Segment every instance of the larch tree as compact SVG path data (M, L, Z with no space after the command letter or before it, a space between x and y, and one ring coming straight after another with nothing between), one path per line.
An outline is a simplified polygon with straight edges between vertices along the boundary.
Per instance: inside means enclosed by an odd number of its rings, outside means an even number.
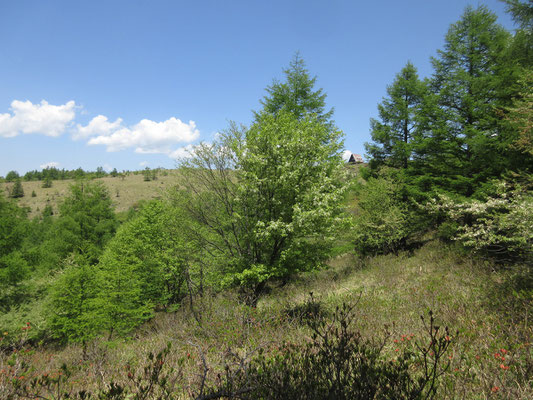
M426 92L426 84L419 79L417 71L413 64L408 62L395 79L393 83L387 89L388 96L378 106L379 120L371 118L371 130L372 142L365 145L367 151L371 157L373 167L383 164L395 167L407 168L412 151L412 140L418 129L419 124L418 117L419 110Z
M326 95L321 88L315 90L316 77L311 77L303 60L297 52L291 62L288 68L284 69L285 78L284 82L274 80L272 84L266 88L267 93L261 101L263 107L262 111L272 114L276 114L283 110L290 113L299 119L309 114L314 114L319 122L326 123L331 123L331 118L333 114L333 109L326 111ZM260 114L255 112L256 117Z
M507 161L502 151L505 147L506 139L500 130L498 117L494 109L509 99L505 93L506 65L502 65L502 58L510 39L510 34L496 23L496 16L485 7L475 9L467 7L461 19L451 26L446 36L444 49L438 51L438 57L432 59L434 70L431 85L435 95L431 104L432 110L424 110L427 116L424 136L416 150L418 159L424 160L418 165L418 174L432 176L436 185L468 196L472 194L479 183L504 171Z

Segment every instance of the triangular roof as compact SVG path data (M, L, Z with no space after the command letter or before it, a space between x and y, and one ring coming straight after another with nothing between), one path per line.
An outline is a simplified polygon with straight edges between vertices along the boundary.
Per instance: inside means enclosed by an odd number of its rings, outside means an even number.
M353 163L362 162L363 160L362 156L358 154L352 153L348 161L349 163Z

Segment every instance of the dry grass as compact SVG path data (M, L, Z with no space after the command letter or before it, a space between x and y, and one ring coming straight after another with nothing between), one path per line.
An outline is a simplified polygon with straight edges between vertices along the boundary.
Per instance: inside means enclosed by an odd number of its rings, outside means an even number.
M142 174L136 174L131 173L123 178L110 176L102 178L96 179L102 181L108 189L117 213L123 212L128 210L138 202L144 200L149 200L161 197L164 190L176 185L179 181L179 177L176 170L166 170L167 176L159 175L157 180L144 182ZM29 207L29 218L39 215L48 203L50 204L55 212L64 197L68 195L69 191L69 186L76 182L73 180L53 181L52 188L42 188L42 181L21 182L24 190L25 196L17 200L20 207ZM7 196L7 189L12 187L13 183L0 183L0 188ZM32 197L32 191L35 191L36 196Z

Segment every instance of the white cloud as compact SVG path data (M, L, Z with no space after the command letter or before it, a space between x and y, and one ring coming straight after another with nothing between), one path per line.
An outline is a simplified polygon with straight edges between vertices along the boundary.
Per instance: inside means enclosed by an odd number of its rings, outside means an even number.
M107 136L111 134L115 131L121 128L122 120L121 118L117 118L114 122L109 122L107 117L102 115L98 115L91 120L87 126L81 126L79 123L72 135L74 139L84 139L88 138L92 136Z
M343 160L348 161L352 153L350 150L345 150L342 154L342 156Z
M52 168L57 168L61 165L60 164L59 162L51 161L53 162L44 163L46 164L41 164L40 167L41 169Z
M138 164L142 167L143 167L147 166L149 163L147 161L143 161Z
M196 128L195 122L190 120L188 124L174 117L162 122L157 122L146 119L141 120L139 123L130 128L122 127L111 133L107 132L103 132L98 136L91 138L88 142L89 145L105 145L108 152L120 151L129 148L134 148L136 153L154 153L171 154L174 150L174 146L178 143L195 141L199 136L199 132Z
M60 106L51 105L43 99L40 104L34 104L29 101L24 101L14 100L11 104L11 113L0 114L0 135L7 138L16 136L21 133L26 134L42 134L47 136L56 137L64 133L66 129L75 117L75 101L70 101Z

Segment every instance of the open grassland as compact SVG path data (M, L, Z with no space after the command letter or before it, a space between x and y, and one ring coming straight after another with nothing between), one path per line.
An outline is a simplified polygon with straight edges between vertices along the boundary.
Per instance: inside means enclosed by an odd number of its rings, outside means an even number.
M128 173L124 176L98 178L93 180L103 182L107 187L114 206L117 213L122 213L137 205L141 201L163 197L164 191L178 184L180 180L179 172L175 170L164 170L157 175L157 180L145 181L142 172ZM29 210L29 217L32 218L39 215L47 205L50 205L55 213L63 199L69 194L69 188L76 180L54 180L51 188L42 188L43 181L21 181L25 197L17 199L18 205ZM350 177L359 176L359 169L367 164L351 165L347 164L346 167ZM0 186L0 190L7 197L14 183L2 182ZM35 198L31 195L35 191Z
M127 374L144 366L148 352L157 352L169 342L173 344L164 368L174 367L172 374L178 392L186 398L196 392L206 365L208 382L215 382L227 363L234 365L239 359L254 356L261 348L268 354L277 351L284 342L303 343L310 340L310 332L304 322L307 310L314 315L331 316L335 308L343 303L355 304L353 325L364 337L382 340L387 337L384 357L394 360L399 351L414 344L427 345L421 316L433 311L439 325L451 327L451 347L445 358L451 364L442 379L438 399L533 399L533 359L531 343L533 328L528 318L532 306L513 295L513 282L522 279L516 272L497 270L490 265L473 259L437 241L430 241L415 252L361 259L349 254L340 255L331 261L329 269L303 275L293 282L282 287L272 287L270 293L259 302L257 308L250 308L239 302L236 294L228 292L195 300L193 308L186 306L175 312L161 312L150 322L137 331L134 339L128 341L102 340L91 343L85 360L81 347L74 345L55 350L50 348L21 350L18 355L0 358L0 397L24 359L35 367L31 374L57 374L62 363L70 365L73 372L69 386L94 390L102 389L112 381L132 385ZM310 291L314 300L310 302Z
M163 174L159 174L156 180L144 181L144 176L140 173L136 174L130 173L123 177L118 176L114 177L109 176L102 178L95 179L103 182L108 189L117 214L128 210L140 201L162 197L163 191L177 184L179 180L178 174L176 170L165 170ZM48 188L42 188L42 181L38 181L22 182L24 192L25 196L17 200L20 207L29 207L29 216L33 217L39 214L48 204L52 206L54 212L57 212L59 204L69 192L69 186L76 182L73 180L58 180L53 182L52 187ZM8 195L8 189L12 187L13 183L0 183L0 190L4 191L5 195ZM32 197L33 190L37 196Z

